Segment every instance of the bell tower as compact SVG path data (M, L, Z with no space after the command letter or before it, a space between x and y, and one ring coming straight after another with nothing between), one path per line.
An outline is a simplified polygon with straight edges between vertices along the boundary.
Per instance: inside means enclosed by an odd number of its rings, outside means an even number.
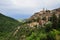
M43 14L45 10L43 7Z

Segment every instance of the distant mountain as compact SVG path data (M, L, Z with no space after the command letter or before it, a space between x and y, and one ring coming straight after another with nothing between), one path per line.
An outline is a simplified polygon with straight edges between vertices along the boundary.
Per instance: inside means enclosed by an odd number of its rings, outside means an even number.
M24 22L24 19L18 19L19 22Z
M7 40L8 37L11 36L12 33L20 24L18 21L10 17L4 15L0 13L0 40Z

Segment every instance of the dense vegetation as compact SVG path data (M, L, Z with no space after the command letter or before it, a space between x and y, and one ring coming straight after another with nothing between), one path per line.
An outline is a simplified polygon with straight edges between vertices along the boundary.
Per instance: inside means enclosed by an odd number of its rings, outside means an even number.
M9 36L10 37L11 36L13 32L16 28L16 27L20 25L20 23L16 20L12 18L6 16L0 13L0 40L7 40Z

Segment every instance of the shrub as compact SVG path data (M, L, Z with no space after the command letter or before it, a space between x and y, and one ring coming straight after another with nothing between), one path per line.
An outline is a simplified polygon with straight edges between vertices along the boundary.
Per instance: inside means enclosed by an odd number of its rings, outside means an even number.
M50 21L46 23L45 26L45 31L48 32L52 30L52 23Z

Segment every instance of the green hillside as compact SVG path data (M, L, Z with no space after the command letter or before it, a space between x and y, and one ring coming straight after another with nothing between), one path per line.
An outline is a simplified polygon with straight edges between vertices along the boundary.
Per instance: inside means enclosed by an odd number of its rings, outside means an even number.
M13 32L20 24L18 21L10 17L4 15L0 13L0 40L7 40L9 36L10 37L11 36Z
M35 21L33 18L27 19L22 20L19 22L16 20L12 18L6 16L0 13L0 40L60 40L60 11L58 11L52 10L55 11L50 14L52 14L50 18L47 19L51 19L44 24L45 25L39 25L41 24L37 25L38 24L35 25L34 26L35 22L41 23L38 21L41 20L37 17L39 19L35 19ZM34 25L33 27L29 25ZM58 17L55 15L58 14ZM35 16L36 16L36 15L35 14ZM40 16L39 15L39 17L40 17ZM34 18L35 18L35 17L34 16ZM33 20L30 20L31 19ZM34 21L34 24L33 23Z

